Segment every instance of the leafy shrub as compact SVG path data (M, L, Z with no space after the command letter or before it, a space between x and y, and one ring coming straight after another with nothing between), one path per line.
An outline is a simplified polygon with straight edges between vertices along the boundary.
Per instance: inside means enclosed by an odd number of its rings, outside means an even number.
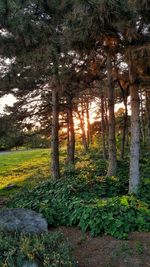
M144 152L146 153L142 153L140 160L140 166L141 180L141 184L139 189L139 193L138 195L140 198L141 199L150 205L150 193L149 195L150 189L150 153Z
M41 213L47 218L49 224L53 226L62 225L78 225L84 231L90 231L92 235L97 235L103 233L110 234L118 238L125 238L130 231L150 231L150 209L149 211L150 199L149 195L150 189L150 183L148 178L149 172L149 160L148 155L142 157L141 162L142 172L142 181L138 197L130 196L127 195L128 189L128 176L129 164L128 160L119 160L117 174L115 177L105 177L107 166L107 162L100 158L100 154L93 149L89 154L80 155L80 161L77 162L75 170L72 166L68 166L64 170L63 176L64 178L54 182L50 181L42 184L36 187L32 190L25 191L11 199L10 207L20 207L29 208Z
M34 190L23 193L17 197L12 201L10 206L30 208L42 213L48 220L49 224L54 226L61 225L67 225L69 226L76 225L80 226L83 231L89 230L93 236L103 233L106 233L119 238L125 238L130 231L150 231L150 212L147 204L137 199L133 196L123 196L107 197L106 193L106 188L110 183L110 178L106 177L106 180L98 181L81 181L76 178L63 179L56 182L48 182L34 189ZM108 185L105 187L104 184ZM112 189L113 185L111 185ZM111 192L112 196L113 192Z
M141 183L139 190L139 194L138 195L140 198L141 199L150 205L150 193L149 195L150 189L150 179L148 178L142 178Z
M76 201L71 204L70 211L70 225L78 224L83 231L89 230L93 236L103 233L106 233L118 238L126 238L128 233L132 231L145 231L145 232L150 230L150 211L148 210L148 206L143 203L132 196L125 196L121 197L116 197L105 200L100 200L95 203L90 203L86 204L83 202ZM71 213L72 209L74 211Z
M11 234L0 232L0 267L18 267L23 266L24 261L36 262L39 266L44 267L71 267L75 266L72 259L70 255L70 250L68 245L62 234L58 232L45 234L38 236L34 235L26 235L22 234L20 235L16 233L15 234Z

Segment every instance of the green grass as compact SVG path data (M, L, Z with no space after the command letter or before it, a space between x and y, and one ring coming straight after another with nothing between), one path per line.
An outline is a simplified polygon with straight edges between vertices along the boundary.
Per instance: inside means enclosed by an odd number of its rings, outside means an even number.
M14 193L20 189L18 188L25 187L32 188L33 186L42 181L44 181L49 178L50 174L50 153L49 149L38 149L34 150L13 152L9 154L1 154L0 157L0 195L9 195L10 191L5 189L6 186L10 184L15 184L17 187L12 190L11 189L11 194Z

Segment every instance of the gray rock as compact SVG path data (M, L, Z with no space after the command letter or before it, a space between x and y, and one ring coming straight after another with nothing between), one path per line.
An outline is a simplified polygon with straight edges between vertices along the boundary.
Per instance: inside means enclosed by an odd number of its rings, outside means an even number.
M30 262L28 261L27 263L26 261L22 267L38 267L38 265L34 262Z
M39 214L34 211L27 209L16 208L12 208L10 209L2 209L0 212L0 229L4 231L13 232L18 231L16 232L21 232L33 234L40 234L40 233L48 231L48 226L47 221L43 218L41 214Z

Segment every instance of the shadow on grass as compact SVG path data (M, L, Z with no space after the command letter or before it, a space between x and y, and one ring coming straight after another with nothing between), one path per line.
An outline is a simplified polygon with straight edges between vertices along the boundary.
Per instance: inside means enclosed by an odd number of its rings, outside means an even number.
M13 181L9 184L4 187L5 188L0 189L0 199L3 198L8 198L8 199L13 196L22 191L27 190L33 189L33 188L41 183L50 179L50 176L46 175L46 177L41 170L37 170L37 172L32 175L28 176L23 180L19 181Z

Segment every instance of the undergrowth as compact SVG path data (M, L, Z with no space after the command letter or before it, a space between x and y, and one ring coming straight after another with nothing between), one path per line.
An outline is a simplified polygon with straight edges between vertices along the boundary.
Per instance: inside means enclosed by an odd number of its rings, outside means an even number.
M57 181L50 181L42 183L33 189L31 190L27 189L12 198L8 206L11 207L16 207L29 208L41 213L47 218L49 225L54 226L62 225L73 226L79 226L84 231L90 231L91 235L95 236L102 233L109 234L118 238L126 238L129 232L134 231L143 231L145 232L150 230L150 212L149 208L150 202L150 184L147 169L149 170L149 160L150 155L142 156L140 163L142 168L141 174L142 172L141 184L138 196L128 195L128 176L129 164L127 159L124 161L118 161L118 168L117 175L113 177L106 177L107 163L105 160L101 159L99 154L94 151L90 151L87 155L84 154L76 159L76 168L67 165L62 171L62 178Z
M75 226L79 226L84 231L90 231L91 235L95 236L99 234L106 233L118 238L126 238L129 232L134 231L150 231L150 214L148 202L145 202L132 195L124 195L126 192L126 185L125 178L120 179L116 177L95 176L95 180L88 176L88 180L83 172L78 173L77 169L73 175L73 171L62 179L58 181L54 182L49 181L38 186L32 190L28 190L12 199L9 206L14 207L20 207L29 208L41 213L47 218L49 225L56 226L60 225Z
M33 263L34 261L38 266L45 267L71 267L76 266L72 258L70 249L63 235L59 232L43 234L39 236L35 235L30 235L20 234L22 235L16 233L12 234L8 233L0 232L0 267L18 267L23 266L27 262Z

